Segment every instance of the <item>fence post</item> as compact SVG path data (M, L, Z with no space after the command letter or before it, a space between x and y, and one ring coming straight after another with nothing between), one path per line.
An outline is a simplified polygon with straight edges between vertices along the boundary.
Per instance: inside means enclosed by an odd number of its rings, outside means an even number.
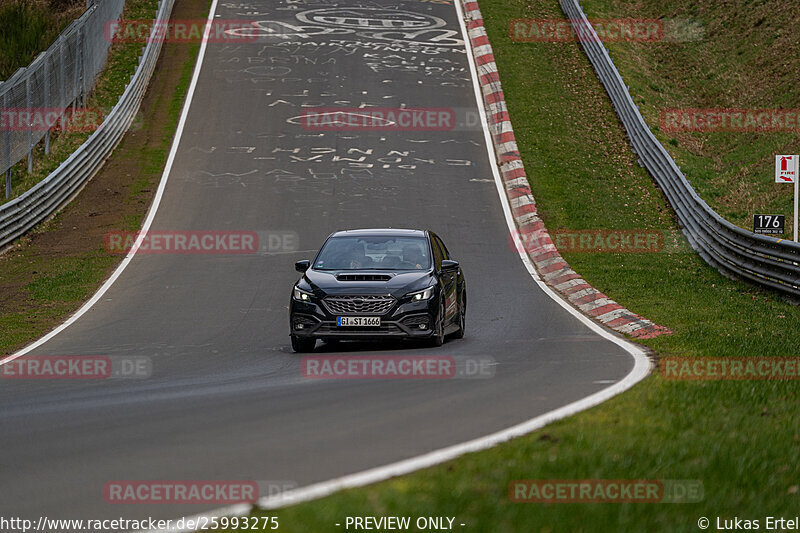
M28 136L27 134L28 142L28 153L27 170L29 174L32 173L33 167L33 150L34 146L33 139L33 125L31 121L30 123L32 110L32 97L30 85L31 79L31 74L27 73L25 82L26 96L26 113L27 111L29 121L27 125Z
M51 99L51 84L50 80L49 55L43 58L44 68L44 107L43 114L49 122ZM48 124L47 131L45 132L44 143L44 149L45 155L49 155L50 151L50 132L51 128Z
M83 34L83 42L84 58L82 68L83 83L82 86L83 96L82 103L84 108L86 107L89 93L91 89L91 80L92 76L91 71L91 57L92 53L91 42L91 35L89 31L85 31ZM91 26L87 18L87 24L84 26ZM94 13L89 16L94 17Z
M79 31L80 39L79 38L80 46L80 56L81 60L80 62L79 79L80 103L81 107L85 107L85 101L86 97L85 90L85 67L87 60L86 32L84 30L84 26L82 25Z
M59 36L59 66L60 96L59 107L61 116L60 123L61 131L63 131L65 126L65 117L68 105L66 93L65 52L66 45L65 44L66 39L64 39L63 34Z
M0 163L5 170L5 198L7 199L11 197L11 157L10 134L10 127L8 129L1 131L3 142L3 153L4 157ZM8 108L8 91L3 93L2 102L2 106L4 110Z
M76 32L75 59L73 67L73 73L72 100L71 104L74 115L76 109L77 101L79 97L79 69L81 58L81 30L79 26Z

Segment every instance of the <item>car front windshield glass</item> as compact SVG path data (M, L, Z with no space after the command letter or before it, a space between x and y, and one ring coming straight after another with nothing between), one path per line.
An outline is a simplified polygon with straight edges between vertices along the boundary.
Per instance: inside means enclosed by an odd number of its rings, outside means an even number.
M430 253L427 241L424 237L392 236L343 236L330 238L325 244L315 260L314 268L321 270L427 270L431 264Z

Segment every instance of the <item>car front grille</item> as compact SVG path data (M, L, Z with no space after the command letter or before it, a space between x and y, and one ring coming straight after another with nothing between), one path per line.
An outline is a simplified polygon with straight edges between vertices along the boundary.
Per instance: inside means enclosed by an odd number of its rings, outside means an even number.
M332 314L339 315L355 315L359 314L374 315L382 315L388 312L394 305L396 301L394 297L390 296L372 295L349 295L347 296L332 296L324 298L323 302L327 308Z

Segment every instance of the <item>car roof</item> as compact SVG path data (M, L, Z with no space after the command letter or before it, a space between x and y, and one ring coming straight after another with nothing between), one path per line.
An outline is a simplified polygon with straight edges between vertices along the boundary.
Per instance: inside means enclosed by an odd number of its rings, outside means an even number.
M356 229L336 231L329 236L331 237L354 236L404 236L425 237L427 232L425 230L390 228L374 228L372 229Z

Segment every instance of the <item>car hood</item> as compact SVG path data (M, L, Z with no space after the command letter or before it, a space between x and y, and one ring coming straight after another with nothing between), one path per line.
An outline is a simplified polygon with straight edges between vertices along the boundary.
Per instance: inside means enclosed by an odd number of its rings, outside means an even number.
M378 270L342 271L321 271L308 269L302 278L315 293L321 291L328 295L343 294L390 294L398 298L403 296L409 292L423 289L436 282L431 271L390 272ZM377 276L389 277L388 281L368 279ZM355 279L347 279L347 277L355 277Z

